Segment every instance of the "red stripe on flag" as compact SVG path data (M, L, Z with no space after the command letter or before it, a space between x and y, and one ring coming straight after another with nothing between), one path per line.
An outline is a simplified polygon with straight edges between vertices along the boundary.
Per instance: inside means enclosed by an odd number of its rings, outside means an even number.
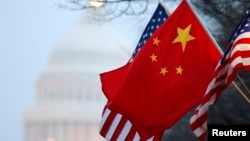
M108 116L100 130L100 134L105 137L107 134L114 119L116 115L115 113L111 112L110 112ZM104 113L104 115L106 111L107 113L109 109L105 109Z
M126 138L126 141L130 141L134 140L136 133L136 129L132 126Z
M119 136L123 129L125 124L127 121L123 116L122 117L116 129L115 130L115 131L111 139L111 141L117 141L118 136Z

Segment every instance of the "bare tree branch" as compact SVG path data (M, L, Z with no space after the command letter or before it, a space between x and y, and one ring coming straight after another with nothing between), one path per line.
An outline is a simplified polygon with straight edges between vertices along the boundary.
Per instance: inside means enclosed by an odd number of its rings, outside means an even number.
M66 4L58 4L58 7L66 9L73 11L80 11L88 9L95 9L96 7L90 4L91 1L94 2L98 2L103 3L102 7L107 8L106 13L109 17L109 19L113 19L119 17L123 15L140 15L144 13L148 8L148 0L71 0L67 0Z

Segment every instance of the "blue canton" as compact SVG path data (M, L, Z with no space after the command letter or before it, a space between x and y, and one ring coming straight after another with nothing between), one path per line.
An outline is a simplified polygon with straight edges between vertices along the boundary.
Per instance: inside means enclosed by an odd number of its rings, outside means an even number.
M137 53L139 50L140 52L140 50L150 37L159 27L168 17L168 15L165 10L161 5L162 4L158 4L157 8L154 13L149 22L144 30L144 32L143 32L141 37L136 47L130 60L134 60L133 59Z

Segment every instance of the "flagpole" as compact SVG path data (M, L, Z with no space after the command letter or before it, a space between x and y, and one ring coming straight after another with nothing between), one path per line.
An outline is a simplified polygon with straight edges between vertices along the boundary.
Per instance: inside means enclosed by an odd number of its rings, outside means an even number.
M218 50L219 50L222 55L223 55L223 51L222 50L217 43L209 31L206 26L203 25L205 25L201 18L199 16L192 4L190 0L186 0L187 2L187 3L197 18L198 20L201 24L203 28L203 30L204 28L209 37L213 42Z
M159 4L161 4L161 5L165 10L165 11L167 14L168 15L172 14L168 11L168 10L163 1L164 0L158 0Z
M250 100L248 99L244 93L233 80L232 83L235 88L239 93L248 103L249 104L250 104Z
M219 50L222 56L224 53L215 40L211 34L208 30L204 25L205 25L202 20L199 16L192 4L190 0L186 0L187 2L187 3L197 18L198 20L201 24L204 29L207 33L209 37L215 45L218 50ZM249 104L249 99L247 98L245 93L241 90L240 89L234 81L232 81L233 84L236 89L248 102ZM246 88L245 84L243 84L244 82L242 81L241 83L246 90L247 91L249 92L249 96L250 94L250 93L248 89ZM240 76L237 75L237 77L240 81L241 80Z
M249 96L250 94L250 92L248 88L241 78L237 72L237 76L236 76L240 82L243 87L244 87L248 94Z

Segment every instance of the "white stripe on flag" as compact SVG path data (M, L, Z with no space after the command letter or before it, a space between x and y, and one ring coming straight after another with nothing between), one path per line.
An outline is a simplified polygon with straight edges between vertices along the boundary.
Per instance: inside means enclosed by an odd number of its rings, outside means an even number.
M216 80L215 77L209 84L206 90L205 94L206 96L209 92L210 91L214 88L214 84Z
M104 124L106 121L108 117L111 112L109 109L106 109L102 117L102 119L99 127L101 131L101 129L102 129Z
M120 141L124 141L128 134L131 129L132 126L131 122L127 120L125 125L117 140Z
M250 37L250 32L246 32L239 34L237 38L235 39L234 43L235 43L239 40L243 38L243 39L248 38Z
M244 51L249 51L250 49L250 48L249 44L245 44L242 43L238 44L233 48L233 49L231 53L231 55L232 57L235 52Z
M210 98L208 102L207 102L203 105L201 107L201 105L197 108L198 112L195 116L194 114L190 119L190 122L191 124L196 121L197 117L201 117L199 116L202 115L206 113L208 111L209 105L213 104L213 102L214 102L216 98L216 94L213 94Z
M229 74L230 76L233 71L236 65L239 65L237 64L242 63L242 59L240 55L239 57L235 58L231 63L229 68L227 69L229 69L228 72L230 72Z
M140 137L138 133L136 131L135 137L134 135L133 141L140 141Z
M244 66L249 66L250 64L250 58L245 58L243 59L242 60Z
M111 139L120 121L122 117L122 115L120 114L116 114L116 115L111 125L105 138L109 140Z
M148 141L153 141L154 137L153 135L152 137L147 140Z
M199 137L200 136L207 131L206 124L208 123L205 121L204 123L193 131L196 136Z

